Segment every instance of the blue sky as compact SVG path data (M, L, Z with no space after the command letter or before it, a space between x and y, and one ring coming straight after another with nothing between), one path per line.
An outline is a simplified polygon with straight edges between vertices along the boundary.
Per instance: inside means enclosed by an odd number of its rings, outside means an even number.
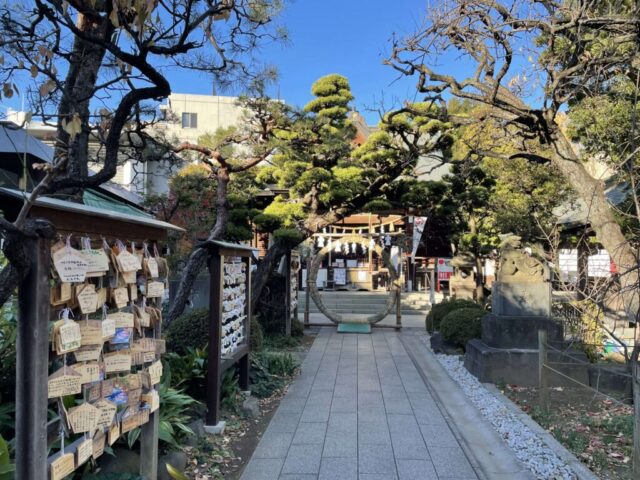
M355 98L355 106L366 118L369 124L376 124L379 116L374 112L367 112L366 108L377 108L382 100L387 109L415 96L415 78L397 80L398 74L390 67L381 64L388 49L388 40L394 32L399 35L413 33L424 17L427 0L400 0L396 2L377 0L289 0L279 20L288 30L290 41L287 45L270 45L263 47L260 56L265 62L277 66L279 73L279 81L268 93L273 96L280 94L281 98L291 104L302 106L312 98L310 90L311 84L321 76L331 73L339 73L349 78ZM173 92L211 94L212 86L202 79L202 75L176 73L172 79Z

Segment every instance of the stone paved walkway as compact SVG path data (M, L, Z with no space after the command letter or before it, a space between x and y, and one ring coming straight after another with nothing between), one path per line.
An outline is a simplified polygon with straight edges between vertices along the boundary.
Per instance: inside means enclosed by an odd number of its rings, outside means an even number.
M287 393L264 434L242 476L242 480L380 480L477 479L477 475L403 345L397 332L390 330L375 330L371 335L337 334L334 328L322 328L303 364L301 373Z

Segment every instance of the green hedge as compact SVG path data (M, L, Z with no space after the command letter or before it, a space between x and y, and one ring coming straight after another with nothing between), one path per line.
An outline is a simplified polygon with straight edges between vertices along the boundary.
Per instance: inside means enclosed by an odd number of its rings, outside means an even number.
M471 300L463 299L450 299L435 305L433 305L429 313L427 314L425 322L426 330L431 333L435 331L439 331L442 320L452 311L463 308L470 308L481 309L481 306Z
M205 308L201 309L196 309L182 315L174 320L165 331L167 346L167 350L173 352L180 354L186 353L189 348L204 348L208 343L209 336L208 313L208 309Z
M481 318L487 313L478 308L463 308L452 311L443 318L440 327L440 332L445 340L458 346L464 349L468 341L474 338L480 338L481 334Z
M209 328L208 309L196 309L179 317L169 326L165 332L168 351L175 352L179 354L183 354L187 352L189 348L203 348L208 345L209 335ZM251 321L251 332L250 345L252 350L256 351L262 349L263 337L263 328L254 316Z

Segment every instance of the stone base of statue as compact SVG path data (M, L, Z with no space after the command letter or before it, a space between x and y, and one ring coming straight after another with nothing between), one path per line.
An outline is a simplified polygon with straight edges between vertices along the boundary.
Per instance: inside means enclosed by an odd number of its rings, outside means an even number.
M493 284L492 293L492 312L482 319L481 339L474 339L466 345L465 367L482 382L513 384L524 386L538 386L538 330L546 330L549 343L559 349L563 341L563 329L561 323L551 317L552 292L550 281L526 281L529 279L509 279L509 281L498 281ZM577 351L571 352L578 360L574 362L565 356L561 357L550 349L548 357L550 362L563 363L553 368L577 380L588 382L588 371L580 361L588 361L584 353ZM551 386L575 386L561 375L551 373L549 380Z

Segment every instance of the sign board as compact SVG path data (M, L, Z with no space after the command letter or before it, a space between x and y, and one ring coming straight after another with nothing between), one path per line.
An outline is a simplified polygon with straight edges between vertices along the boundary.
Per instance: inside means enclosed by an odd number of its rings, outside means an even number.
M453 275L453 267L451 264L452 258L438 258L436 262L436 267L438 275L438 280L441 281L443 280L446 281Z
M334 268L333 272L335 285L346 285L346 269L344 268Z

